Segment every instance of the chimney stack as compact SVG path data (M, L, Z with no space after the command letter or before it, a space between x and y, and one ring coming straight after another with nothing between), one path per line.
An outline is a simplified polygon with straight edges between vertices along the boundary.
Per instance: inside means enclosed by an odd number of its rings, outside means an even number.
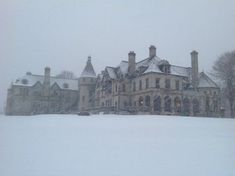
M50 68L49 67L45 67L44 72L44 83L43 81L44 87L44 93L46 96L49 95L50 83Z
M194 50L194 51L191 52L191 59L192 75L192 84L193 88L197 88L199 83L199 78L198 63L198 52Z
M129 73L133 73L135 71L136 67L135 59L137 59L135 57L136 55L134 51L130 51L128 55L128 69Z
M152 44L149 48L149 57L151 58L156 56L156 47L153 45Z

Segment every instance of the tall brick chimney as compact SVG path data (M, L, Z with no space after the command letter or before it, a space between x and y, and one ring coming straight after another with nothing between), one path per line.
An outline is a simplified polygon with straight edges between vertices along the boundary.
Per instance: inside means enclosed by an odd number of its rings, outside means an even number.
M128 71L129 73L133 73L135 71L136 67L136 60L135 62L136 58L135 59L136 53L135 55L134 51L130 51L128 55Z
M152 45L149 47L149 57L151 58L156 56L156 47Z
M199 83L199 78L198 63L198 52L194 50L194 51L191 52L191 59L192 75L192 84L193 88L197 88Z

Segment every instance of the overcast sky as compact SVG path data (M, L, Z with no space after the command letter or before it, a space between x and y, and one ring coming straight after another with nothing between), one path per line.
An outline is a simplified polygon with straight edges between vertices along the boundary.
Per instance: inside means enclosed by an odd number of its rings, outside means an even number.
M190 52L195 49L199 52L199 70L207 72L211 70L213 63L219 55L226 51L235 50L235 0L0 0L0 73L1 77L0 96L0 112L3 107L6 100L7 89L12 81L30 71L34 74L43 74L45 66L50 66L52 75L58 74L61 70L69 70L74 72L78 77L84 67L88 55L92 55L92 62L96 72L100 72L105 66L117 66L121 60L127 60L127 55L129 51L136 51L137 61L148 57L148 47L154 44L157 48L157 55L162 58L167 59L171 64L185 66L190 66Z

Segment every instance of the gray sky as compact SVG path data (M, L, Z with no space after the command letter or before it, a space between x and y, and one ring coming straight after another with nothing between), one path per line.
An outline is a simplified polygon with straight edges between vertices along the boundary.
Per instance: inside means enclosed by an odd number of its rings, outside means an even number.
M34 74L43 74L45 65L51 67L52 75L58 73L63 70L69 70L74 72L78 76L81 72L85 64L88 55L92 55L92 61L95 68L96 72L100 72L105 66L117 66L121 60L126 60L128 52L132 50L136 52L137 61L148 57L148 47L152 44L157 47L157 55L167 60L172 64L186 66L190 66L190 52L194 49L199 52L199 70L210 71L215 59L224 52L235 49L235 0L139 0L42 0L38 1L34 0L0 0L0 72L1 76L0 97L0 112L6 100L6 91L12 81L30 71Z

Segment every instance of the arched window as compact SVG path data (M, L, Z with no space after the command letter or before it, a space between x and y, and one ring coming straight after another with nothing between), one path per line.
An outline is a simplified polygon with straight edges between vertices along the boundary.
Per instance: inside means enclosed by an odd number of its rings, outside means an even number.
M136 84L137 83L133 82L133 90L135 93L136 89Z
M210 99L211 98L207 97L206 98L205 108L206 112L209 112L210 108Z
M145 106L150 106L150 96L145 96Z
M125 92L126 91L126 87L124 83L122 86L122 91Z
M214 108L214 112L217 112L218 110L218 101L216 100L213 101Z
M143 97L139 97L139 106L143 106L144 102Z
M161 98L159 95L156 99L155 97L153 104L154 104L154 111L156 111L160 112L161 110Z
M193 114L195 115L200 112L199 102L195 97L195 100L194 98L192 102L193 110Z
M165 109L164 107L165 112L171 112L171 100L169 96L166 96L164 99L165 105Z
M142 80L139 80L139 90L142 90Z
M181 101L179 97L176 97L174 100L174 102L175 112L180 113L181 111Z
M189 115L190 113L190 102L188 98L184 98L183 103L183 111L185 115Z

